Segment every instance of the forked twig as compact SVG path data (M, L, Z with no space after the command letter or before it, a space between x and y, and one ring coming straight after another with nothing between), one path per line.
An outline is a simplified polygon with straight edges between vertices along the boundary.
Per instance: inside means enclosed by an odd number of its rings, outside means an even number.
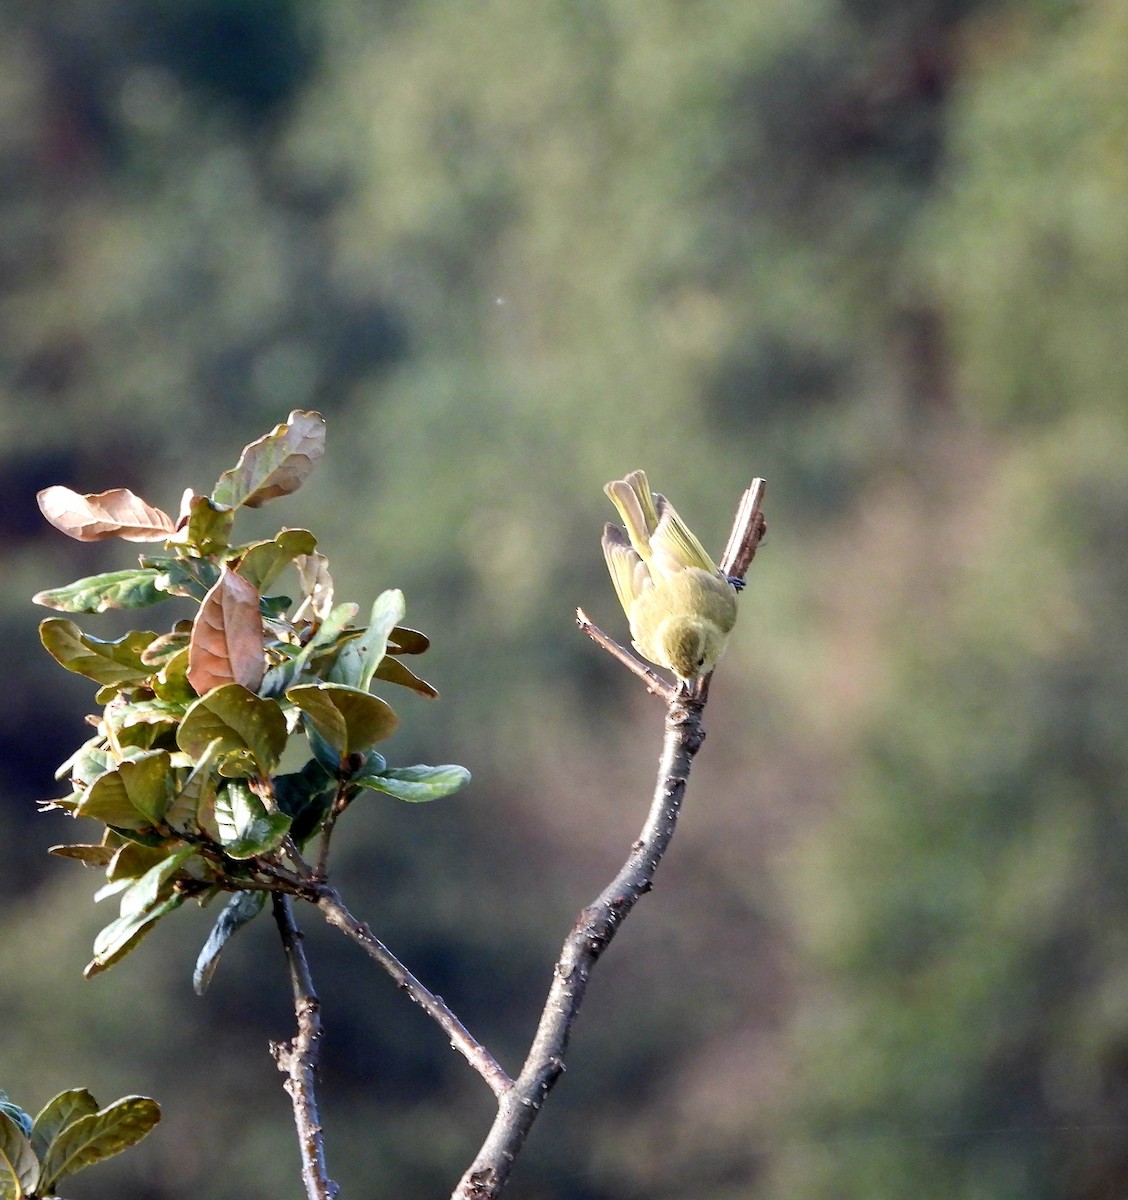
M500 1194L543 1103L564 1068L564 1058L593 967L639 898L651 888L654 875L673 835L693 760L704 740L702 717L708 694L709 675L687 689L676 688L596 627L581 609L576 611L579 627L667 703L665 731L656 785L645 823L620 871L598 897L581 911L563 945L536 1032L520 1074L513 1080L488 1050L474 1038L441 998L428 990L370 930L347 910L337 890L314 877L295 880L294 893L314 902L328 922L359 944L446 1033L451 1043L481 1075L498 1098L498 1113L478 1154L452 1195L452 1200L492 1200ZM332 1200L337 1190L325 1173L313 1084L319 1023L317 1004L287 898L275 895L275 911L291 968L300 1033L289 1046L273 1047L280 1068L287 1072L303 1154L303 1172L310 1200ZM736 584L741 584L766 529L760 509L765 482L757 478L743 496L720 567Z
M279 930L290 973L298 1032L289 1043L272 1043L271 1050L279 1069L287 1076L284 1086L291 1099L302 1162L302 1177L309 1200L334 1200L339 1188L328 1176L316 1092L316 1079L321 1035L320 1006L301 941L302 936L294 921L290 898L276 893L272 897L274 917Z
M702 716L707 697L709 676L697 681L689 691L676 690L591 624L581 610L578 614L580 628L667 701L664 741L655 789L646 821L622 868L600 895L582 910L563 945L540 1021L522 1070L509 1087L499 1093L498 1113L479 1153L452 1194L452 1200L492 1200L502 1192L526 1138L548 1094L564 1069L564 1058L593 966L639 898L650 890L657 867L673 835L692 763L704 739ZM733 579L742 581L766 527L760 509L765 483L757 478L743 496L720 568Z

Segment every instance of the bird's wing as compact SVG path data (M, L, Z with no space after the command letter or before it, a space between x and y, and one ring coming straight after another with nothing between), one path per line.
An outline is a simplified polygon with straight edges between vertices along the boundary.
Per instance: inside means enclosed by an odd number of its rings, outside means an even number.
M646 564L630 543L620 528L608 522L603 530L602 545L609 572L622 608L629 618L634 600L647 588L652 587L652 581Z
M649 557L650 549L649 544L651 536L658 524L658 510L644 471L635 470L620 480L610 481L603 489L617 509L624 523L632 545L643 558Z
M673 507L663 496L655 494L658 517L657 525L650 539L653 568L659 573L671 574L689 568L697 568L716 574L717 568L692 531L686 526Z

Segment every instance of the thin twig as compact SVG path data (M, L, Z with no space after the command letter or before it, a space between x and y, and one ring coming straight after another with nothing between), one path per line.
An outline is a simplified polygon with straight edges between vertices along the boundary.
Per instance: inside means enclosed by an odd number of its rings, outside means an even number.
M314 876L314 871L305 860L293 838L286 834L280 846L289 861L297 877L305 881Z
M271 1049L279 1069L287 1076L284 1086L291 1099L302 1162L302 1176L308 1200L334 1200L340 1190L328 1176L316 1094L316 1080L321 1034L320 1007L301 940L302 936L295 923L289 898L275 894L272 898L274 914L289 967L297 1025L297 1034L289 1043L273 1043Z
M675 689L670 683L633 655L593 623L581 608L576 608L577 627L631 671L642 679L650 692L661 697L668 704L673 697Z
M317 887L317 905L328 922L358 944L390 975L400 988L440 1026L450 1039L451 1046L460 1052L483 1078L497 1096L502 1097L512 1086L512 1080L490 1052L473 1037L440 996L429 991L372 932L367 925L357 920L345 906L338 892L327 884Z

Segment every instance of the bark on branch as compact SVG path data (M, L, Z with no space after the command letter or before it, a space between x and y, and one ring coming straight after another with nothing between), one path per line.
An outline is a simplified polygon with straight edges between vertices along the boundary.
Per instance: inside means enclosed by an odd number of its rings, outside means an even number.
M284 1086L291 1099L301 1156L303 1181L309 1200L335 1200L339 1187L328 1177L316 1090L321 1028L319 999L316 994L301 940L302 936L295 923L289 897L276 894L272 896L274 914L289 967L297 1024L297 1034L289 1043L273 1043L271 1049L278 1067L287 1077Z
M563 946L539 1024L524 1065L517 1079L500 1097L497 1117L475 1160L452 1195L452 1200L484 1200L498 1196L507 1180L515 1160L547 1096L562 1071L571 1034L594 965L640 897L650 889L656 868L673 834L693 758L702 743L701 703L693 698L673 699L668 710L658 781L645 825L619 873L597 898L581 911Z

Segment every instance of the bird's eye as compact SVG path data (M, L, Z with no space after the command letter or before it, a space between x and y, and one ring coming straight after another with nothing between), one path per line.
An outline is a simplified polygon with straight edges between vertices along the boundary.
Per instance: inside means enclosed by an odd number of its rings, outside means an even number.
M706 661L705 655L701 655L698 659L696 665L699 668L703 667Z

